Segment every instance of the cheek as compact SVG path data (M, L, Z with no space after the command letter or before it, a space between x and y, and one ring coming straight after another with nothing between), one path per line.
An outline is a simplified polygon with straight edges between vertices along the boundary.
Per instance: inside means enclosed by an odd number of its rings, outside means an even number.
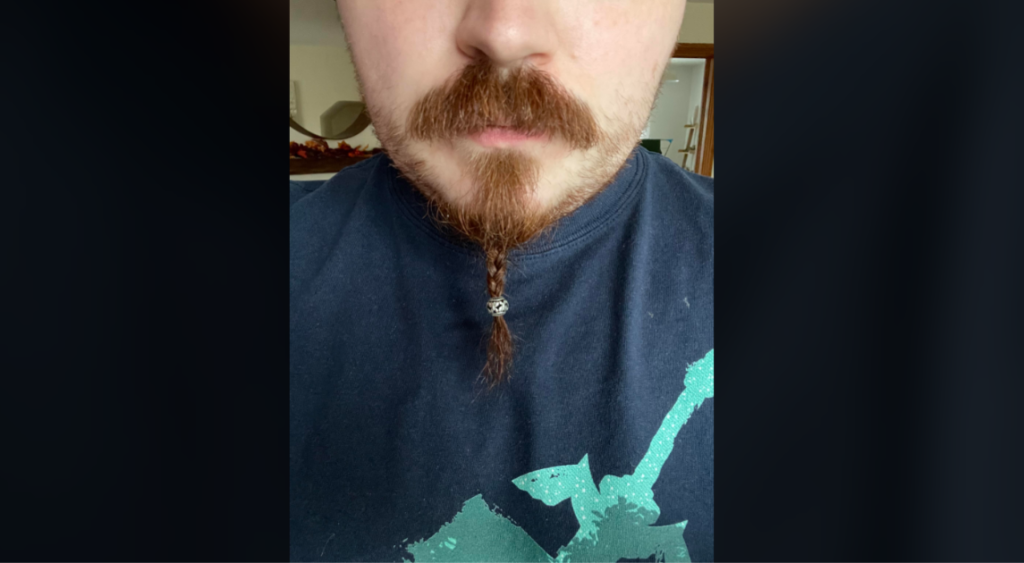
M636 119L636 114L646 112L656 93L659 80L674 47L683 14L678 5L661 2L628 2L607 2L595 9L591 7L591 16L584 19L572 34L572 57L580 72L594 106L611 120Z
M382 111L394 114L408 110L416 99L446 77L445 68L450 65L450 55L444 52L445 39L454 33L445 28L446 15L438 8L421 1L389 0L341 0L344 5L342 10L354 63L359 73L367 98Z

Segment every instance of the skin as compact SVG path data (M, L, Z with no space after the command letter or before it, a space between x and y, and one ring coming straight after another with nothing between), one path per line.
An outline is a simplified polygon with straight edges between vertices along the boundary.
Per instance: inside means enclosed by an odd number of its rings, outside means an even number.
M379 138L400 170L416 170L416 184L453 206L472 207L481 188L479 178L472 173L471 159L487 151L512 149L535 165L538 172L534 184L526 187L527 208L539 214L557 209L563 215L611 182L637 144L647 121L683 19L686 0L337 0L362 93ZM502 147L484 146L468 135L446 142L413 140L406 132L410 111L428 92L445 84L470 63L483 57L502 70L529 64L547 74L588 107L603 134L599 145L586 149L574 148L556 137L544 136Z

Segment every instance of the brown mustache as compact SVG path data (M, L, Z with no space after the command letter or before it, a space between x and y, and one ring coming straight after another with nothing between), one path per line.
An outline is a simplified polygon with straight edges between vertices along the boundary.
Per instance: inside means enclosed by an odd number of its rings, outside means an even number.
M547 133L553 137L559 137L576 149L586 149L595 146L600 140L601 132L590 109L546 73L531 66L524 65L511 70L504 75L487 60L480 60L466 66L460 74L446 84L432 90L416 103L410 115L408 131L412 138L428 141L453 139L458 136L478 133L490 127L507 127L523 133L536 134Z

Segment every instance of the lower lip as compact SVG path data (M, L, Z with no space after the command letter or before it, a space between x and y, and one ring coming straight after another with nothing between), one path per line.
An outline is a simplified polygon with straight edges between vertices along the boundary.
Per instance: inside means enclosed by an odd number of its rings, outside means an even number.
M536 134L530 135L503 128L490 128L477 133L469 135L472 140L481 145L487 147L502 147L518 145L530 141L537 141L544 140L545 134Z

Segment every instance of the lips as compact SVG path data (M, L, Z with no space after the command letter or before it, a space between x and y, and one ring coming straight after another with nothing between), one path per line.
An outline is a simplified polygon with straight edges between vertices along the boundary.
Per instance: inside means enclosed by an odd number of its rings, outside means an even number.
M498 126L491 126L472 134L471 133L470 138L480 145L486 147L506 147L515 146L528 141L542 141L546 139L546 135L539 133L533 133L510 127Z
M482 132L490 130L492 131L496 131L508 134L514 134L528 136L536 135L536 133L524 128L520 128L514 127L510 122L505 122L501 123L496 123L488 124L477 132Z

